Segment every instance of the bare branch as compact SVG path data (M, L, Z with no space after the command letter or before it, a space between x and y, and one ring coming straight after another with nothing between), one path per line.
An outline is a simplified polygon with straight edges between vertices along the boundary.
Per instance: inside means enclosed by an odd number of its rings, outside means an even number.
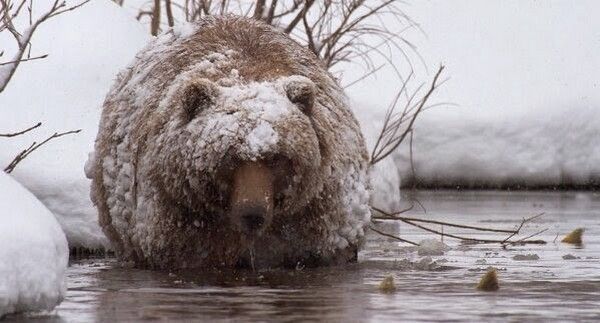
M414 218L398 216L393 213L389 213L380 209L372 207L376 211L384 215L384 217L373 217L373 219L380 220L397 220L421 229L444 237L448 237L471 243L498 243L503 245L512 244L545 244L546 242L542 240L528 240L531 238L547 230L543 230L535 234L526 237L517 241L509 241L509 238L519 233L524 224L542 216L544 214L539 214L523 220L521 224L517 230L507 230L495 229L472 226L451 223L447 222ZM511 233L510 237L502 240L492 239L482 239L460 236L443 232L419 224L416 222L442 225L481 231L507 233Z
M517 229L509 236L505 239L504 238L503 243L505 243L507 242L513 237L517 234L518 234L525 224L538 218L542 216L545 213L541 213L539 214L529 218L524 218Z
M172 4L171 0L165 0L165 6L168 24L169 27L173 27L174 25L174 19L172 9Z
M308 14L310 7L314 4L314 0L305 0L305 4L302 9L288 25L284 30L285 34L290 34L296 27L299 22Z
M160 26L160 19L161 9L160 0L154 0L154 4L151 17L151 34L154 36L158 35L159 30Z
M66 135L79 133L82 130L80 129L76 130L68 131L60 133L55 133L40 143L33 142L28 148L20 152L9 164L4 170L7 173L11 173L18 164L34 151L50 141L54 139L59 138Z
M47 58L48 56L48 54L44 54L39 56L26 58L25 59L21 59L20 62L25 62L30 61ZM4 62L0 63L0 67L1 66L7 65L15 63L15 61L12 61L8 62Z
M43 123L39 122L38 123L31 127L21 131L13 133L1 134L0 133L0 137L13 137L18 136L24 134L41 126L42 124Z
M405 90L406 86L406 81L402 87L394 102L386 114L384 125L381 130L371 155L371 160L370 164L373 165L387 157L402 143L408 133L409 134L412 130L413 124L433 92L434 92L438 85L437 82L445 66L441 65L434 77L434 78L429 89L424 96L418 103L412 115L408 116L406 113L412 111L407 107L396 120L391 120L394 116L397 101L401 92ZM396 135L405 120L408 120L408 124L405 129L400 135ZM391 137L387 135L391 133Z
M263 18L266 0L256 0L255 3L255 7L253 15L253 18L257 20L261 20Z
M381 220L402 220L425 223L443 225L453 227L482 231L504 233L518 234L520 229L520 228L516 230L496 229L481 227L457 224L441 221L423 219L408 217L399 216L396 215L405 212L404 210L399 212L391 213L386 212L376 207L372 207L372 209L384 215L383 217L379 217L375 216L374 219ZM542 215L541 214L529 219L533 219Z
M402 242L417 246L420 244L392 235L393 234L389 234L376 229L372 226L369 226L368 228L373 231L383 236L385 236L396 240Z
M11 10L12 6L10 0L0 0L1 10L1 17L2 22L0 26L0 31L7 29L13 35L18 46L18 50L10 61L0 64L0 93L3 92L21 62L44 58L45 55L31 58L31 39L34 33L41 24L51 18L72 10L79 8L91 0L86 0L76 5L67 8L65 1L54 0L50 9L34 21L32 19L32 1L28 9L30 22L30 26L20 33L13 24L13 20L19 13L25 2L23 0L12 13ZM28 52L27 57L23 58L26 52Z

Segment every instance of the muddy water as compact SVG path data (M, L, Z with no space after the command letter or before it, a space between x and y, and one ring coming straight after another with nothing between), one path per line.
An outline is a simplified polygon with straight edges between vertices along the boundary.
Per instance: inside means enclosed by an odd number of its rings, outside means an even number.
M503 249L496 245L463 245L447 237L444 242L452 248L441 255L422 256L414 249L379 236L371 236L357 264L334 268L263 271L255 273L246 271L213 273L164 273L122 268L113 260L78 261L69 266L69 290L66 300L51 314L36 316L37 320L74 322L163 320L176 321L204 320L209 321L395 321L400 320L453 321L600 321L600 194L571 192L443 192L419 192L415 195L428 211L414 209L411 215L475 225L511 229L524 217L545 211L544 216L527 227L526 234L548 228L540 237L550 243L543 245L514 246ZM500 280L500 290L496 292L480 292L475 289L475 285L488 266L497 267ZM384 224L379 227L389 232L398 232L406 239L417 241L427 238L439 238L423 231L403 225ZM575 247L552 240L577 227L585 227L584 246ZM376 287L386 275L393 275L397 289L395 293L383 294ZM467 230L444 228L444 232L473 236ZM477 234L483 238L506 238L505 234ZM527 260L514 260L519 255Z

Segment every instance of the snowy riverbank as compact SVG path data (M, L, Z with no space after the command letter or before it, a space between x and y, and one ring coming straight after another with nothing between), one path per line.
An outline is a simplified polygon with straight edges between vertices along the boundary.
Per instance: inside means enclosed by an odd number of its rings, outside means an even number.
M29 192L7 174L0 171L0 229L0 318L6 314L16 312L51 310L64 298L66 291L66 279L65 274L68 261L68 248L65 236L54 216L34 195Z

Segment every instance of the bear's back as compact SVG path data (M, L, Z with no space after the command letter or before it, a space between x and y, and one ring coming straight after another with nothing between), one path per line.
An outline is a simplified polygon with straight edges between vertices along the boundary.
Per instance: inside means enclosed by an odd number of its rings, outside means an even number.
M280 31L271 26L249 18L227 15L229 16L209 16L195 23L168 31L160 35L138 54L133 64L120 73L107 98L106 106L115 101L136 99L129 104L146 107L155 105L175 78L185 72L205 65L207 72L200 76L221 84L234 69L236 79L246 83L276 80L280 76L302 75L312 80L321 94L337 102L342 92L335 80L315 55Z

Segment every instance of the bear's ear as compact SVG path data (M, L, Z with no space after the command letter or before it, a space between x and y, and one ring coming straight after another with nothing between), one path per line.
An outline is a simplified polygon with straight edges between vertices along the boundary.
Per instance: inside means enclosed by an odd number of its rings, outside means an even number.
M214 104L219 94L219 90L218 86L209 80L205 79L199 79L188 83L183 90L181 99L185 117L189 120L191 120L200 112Z
M310 115L314 104L314 99L316 91L316 87L314 83L309 79L305 77L301 76L290 76L287 80L284 86L287 96L291 102L297 105L301 110L304 114Z

